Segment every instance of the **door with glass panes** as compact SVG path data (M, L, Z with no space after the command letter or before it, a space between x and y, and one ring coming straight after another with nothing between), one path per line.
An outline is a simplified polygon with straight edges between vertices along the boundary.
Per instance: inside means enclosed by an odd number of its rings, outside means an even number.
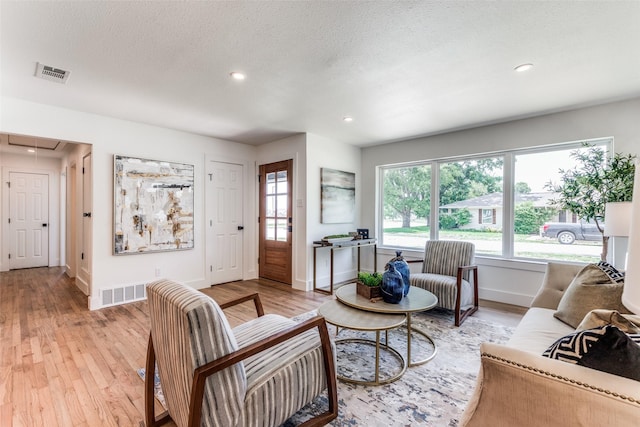
M260 166L260 206L259 229L259 276L288 284L292 284L292 234L293 230L292 217L292 174L293 160L286 160Z

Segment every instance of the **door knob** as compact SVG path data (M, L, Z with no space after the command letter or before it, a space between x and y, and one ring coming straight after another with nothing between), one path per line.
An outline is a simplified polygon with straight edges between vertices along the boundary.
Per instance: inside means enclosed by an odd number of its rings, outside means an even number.
M91 212L85 212L84 214L83 212L83 217L91 217Z
M46 227L49 225L47 223L43 223L42 226L42 227Z
M239 226L236 228L240 231L241 231L245 228L243 226Z

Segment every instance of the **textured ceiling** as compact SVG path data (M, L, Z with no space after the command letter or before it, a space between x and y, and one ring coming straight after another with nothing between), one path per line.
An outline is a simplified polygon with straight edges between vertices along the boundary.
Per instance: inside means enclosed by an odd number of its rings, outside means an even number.
M387 142L640 96L640 2L515 1L329 2L0 2L2 95L257 145L304 131L360 146ZM66 85L35 78L36 61L72 72ZM536 66L526 74L513 72L514 66L530 61ZM243 83L228 78L234 69L248 74ZM355 117L351 124L341 120L346 115Z

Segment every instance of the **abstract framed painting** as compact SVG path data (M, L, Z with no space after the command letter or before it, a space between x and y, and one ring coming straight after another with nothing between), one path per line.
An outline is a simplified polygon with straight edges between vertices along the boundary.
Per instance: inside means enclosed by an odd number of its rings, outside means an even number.
M194 249L194 166L175 162L154 160L114 155L114 230L113 251L115 255L133 254Z
M353 223L355 219L355 173L326 168L321 168L321 222L326 224L331 223Z

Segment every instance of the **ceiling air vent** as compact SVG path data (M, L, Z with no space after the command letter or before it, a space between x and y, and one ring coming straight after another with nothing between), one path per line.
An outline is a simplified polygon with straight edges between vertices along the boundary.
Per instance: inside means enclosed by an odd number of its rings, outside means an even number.
M56 68L39 63L37 63L37 67L35 76L44 79L64 84L67 80L71 71L68 71Z

